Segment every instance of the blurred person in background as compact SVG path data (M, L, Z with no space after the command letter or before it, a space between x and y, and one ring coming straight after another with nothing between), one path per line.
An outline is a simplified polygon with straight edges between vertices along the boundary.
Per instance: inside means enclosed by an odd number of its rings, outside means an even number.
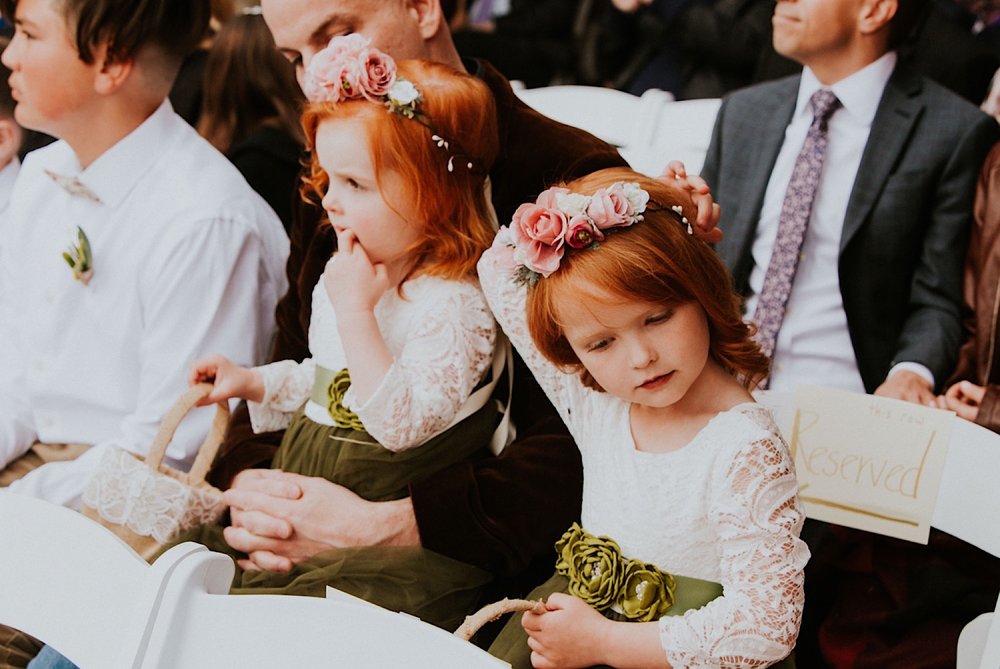
M303 141L299 118L303 97L292 66L278 51L258 8L251 7L226 21L216 35L206 61L201 113L197 126L199 133L233 162L254 190L260 194L278 215L287 231L290 223L293 198L296 197Z
M467 58L485 58L509 79L522 81L530 88L557 83L575 69L575 52L573 48L573 25L578 3L573 0L457 0L455 14L450 21L454 43L461 56Z

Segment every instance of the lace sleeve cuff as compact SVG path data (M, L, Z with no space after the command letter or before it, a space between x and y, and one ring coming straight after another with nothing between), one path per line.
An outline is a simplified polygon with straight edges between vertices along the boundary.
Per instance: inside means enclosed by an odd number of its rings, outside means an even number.
M308 398L311 390L316 367L310 358L300 363L290 360L280 361L255 368L255 371L261 375L265 391L262 402L247 402L251 425L255 433L275 431L287 428L294 414Z

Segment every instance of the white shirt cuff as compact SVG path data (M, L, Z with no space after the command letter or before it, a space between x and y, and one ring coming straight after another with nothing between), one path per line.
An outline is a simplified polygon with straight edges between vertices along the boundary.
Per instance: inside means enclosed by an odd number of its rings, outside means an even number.
M929 382L932 389L935 387L935 379L933 374L927 367L922 364L913 362L900 362L893 366L890 370L886 378L887 380L900 371L910 371L920 376Z

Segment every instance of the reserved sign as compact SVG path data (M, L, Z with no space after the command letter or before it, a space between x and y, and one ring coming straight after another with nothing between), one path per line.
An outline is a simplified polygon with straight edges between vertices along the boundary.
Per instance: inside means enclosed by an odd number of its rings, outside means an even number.
M790 425L781 425L795 462L801 500L808 517L926 544L928 540L931 519L945 462L954 413L901 401L811 386L800 386L796 394Z

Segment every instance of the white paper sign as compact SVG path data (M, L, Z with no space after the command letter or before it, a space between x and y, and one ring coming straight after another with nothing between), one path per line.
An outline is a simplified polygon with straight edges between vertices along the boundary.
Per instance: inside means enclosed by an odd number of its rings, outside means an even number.
M954 413L902 401L811 386L802 386L797 390L790 425L781 425L795 462L801 500L809 517L837 524L926 544L928 540L931 519L944 466Z

